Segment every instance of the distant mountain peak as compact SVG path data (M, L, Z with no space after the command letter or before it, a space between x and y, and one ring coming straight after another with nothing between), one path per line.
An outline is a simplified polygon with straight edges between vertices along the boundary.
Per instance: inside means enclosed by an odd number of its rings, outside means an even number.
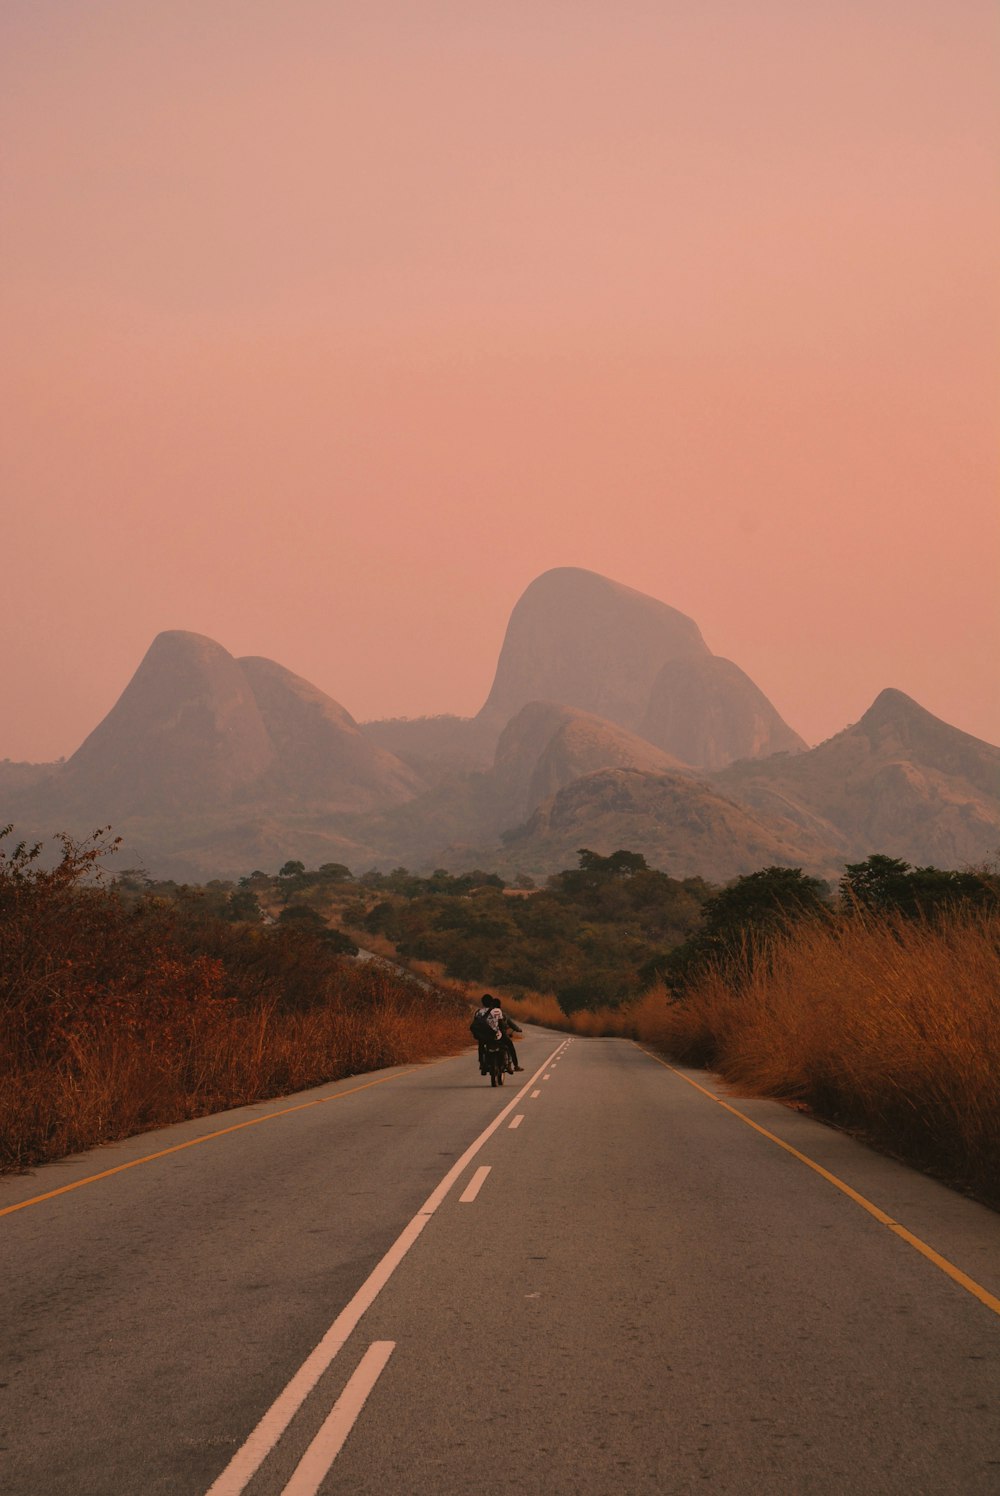
M174 810L180 805L217 803L258 778L272 764L275 753L248 682L231 654L209 637L181 629L158 633L116 704L67 762L65 780L78 796L88 798L105 818L129 813Z
M845 842L845 854L860 857L877 850L915 862L952 867L981 860L996 846L1000 827L1000 749L947 724L897 688L884 689L859 721L807 753L734 764L712 778L729 794L760 811L780 810L810 825L825 820Z
M589 570L560 566L544 573L527 586L511 613L493 685L479 718L494 721L497 730L531 701L557 702L610 720L634 731L645 712L653 680L665 661L678 656L710 654L695 622L666 604Z
M872 725L887 721L896 721L902 719L927 719L933 721L940 721L911 697L897 688L889 687L882 690L860 720L859 725L867 724Z
M661 601L594 572L562 566L543 573L527 587L512 611L490 695L480 714L480 724L497 732L531 701L553 702L593 715L643 737L674 758L699 768L716 768L741 757L804 749L806 745L738 666L711 653L695 621Z
M895 738L902 745L932 756L943 751L951 758L955 752L963 749L996 754L999 750L938 717L898 688L887 688L882 690L855 726L844 731L855 734L862 733L872 742Z

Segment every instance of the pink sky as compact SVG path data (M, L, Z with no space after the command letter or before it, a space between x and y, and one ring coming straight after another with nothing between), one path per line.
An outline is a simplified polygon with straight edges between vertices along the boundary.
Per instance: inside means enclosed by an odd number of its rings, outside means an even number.
M1000 743L1000 402L997 12L993 0L884 0L817 6L794 0L488 0L175 0L155 6L124 0L6 0L0 20L3 162L1 758L68 756L113 703L157 631L178 627L208 634L236 654L265 654L315 682L359 717L477 711L489 688L509 611L529 580L552 565L588 566L694 616L712 649L737 661L811 743L832 735L892 684L962 729Z

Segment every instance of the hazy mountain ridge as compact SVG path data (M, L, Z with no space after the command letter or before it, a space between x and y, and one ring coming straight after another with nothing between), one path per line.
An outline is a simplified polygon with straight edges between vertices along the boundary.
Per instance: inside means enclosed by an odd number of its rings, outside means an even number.
M15 820L23 833L85 832L108 822L125 840L126 860L175 876L232 876L294 858L353 866L484 867L544 873L568 864L581 844L605 854L626 845L677 876L695 872L720 880L775 860L833 876L844 861L879 850L917 862L954 866L983 860L1000 846L1000 750L942 723L898 690L883 691L860 722L810 751L738 665L711 654L694 622L667 606L592 573L561 567L532 582L512 614L491 692L477 718L392 719L359 725L342 705L280 664L256 656L237 660L212 639L179 630L158 635L116 704L65 765L0 764L0 821Z
M528 702L546 700L572 706L635 731L645 711L654 679L665 661L680 656L706 656L710 653L695 622L657 600L591 572L569 567L550 570L531 583L514 606L502 646L494 682L478 718L493 725L497 733Z
M508 825L517 825L542 802L584 775L601 769L624 768L664 773L685 768L681 763L645 739L601 717L553 702L528 702L505 727L498 742L493 771L503 805L504 819Z
M771 864L807 866L829 877L835 872L837 860L830 847L778 816L763 817L725 796L705 782L676 774L665 775L627 769L610 769L583 776L542 804L522 826L504 836L505 863L538 875L574 864L578 847L586 846L603 854L623 846L643 854L650 864L677 878L698 875L720 882Z
M251 688L275 754L267 789L297 801L316 801L336 810L374 809L408 799L425 786L419 775L390 752L376 744L365 734L348 711L309 682L270 660L249 656L237 661Z
M778 752L806 752L807 743L784 722L767 697L736 664L719 656L667 660L653 681L646 713L637 729L641 735L682 761L710 771L740 759L763 758Z
M978 861L1000 849L1000 750L941 721L899 690L885 689L858 722L805 754L735 764L710 777L711 782L733 798L765 815L778 811L806 827L832 826L852 855L863 856L874 848L915 863L957 866Z

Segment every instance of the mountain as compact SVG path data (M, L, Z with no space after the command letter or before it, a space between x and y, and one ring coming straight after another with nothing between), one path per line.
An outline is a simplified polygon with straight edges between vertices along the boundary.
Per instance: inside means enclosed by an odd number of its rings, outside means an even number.
M943 722L899 690L885 689L859 722L807 753L733 764L710 779L724 793L762 815L782 814L813 834L839 840L849 860L877 851L921 865L956 867L984 860L1000 848L1000 750Z
M547 700L601 717L645 738L677 759L697 768L718 768L738 758L806 747L749 678L735 665L712 654L693 620L661 602L597 574L576 568L560 568L544 573L527 588L512 612L490 694L476 721L495 735L529 701Z
M5 812L39 837L64 829L79 836L107 823L124 839L126 860L172 876L230 876L312 852L331 862L353 859L370 864L372 852L363 839L341 835L333 823L338 812L375 813L410 798L424 786L412 769L368 739L345 709L308 682L273 662L256 657L238 661L214 640L182 630L158 634L114 707L65 764L40 766L41 778L20 765L0 776Z
M366 811L407 800L424 786L418 774L389 752L371 741L345 708L304 679L276 663L260 657L243 657L237 663L252 693L275 755L268 782L260 787L261 798L273 794L302 802L322 802L328 810Z
M490 769L453 774L423 793L374 820L357 817L349 823L355 835L365 835L377 850L380 863L445 867L493 864L502 832L519 825L545 798L587 773L606 767L627 767L659 772L684 769L660 750L609 721L553 703L537 702L526 705L502 731Z
M511 614L491 691L479 715L498 730L527 703L544 699L589 712L635 731L645 713L653 681L665 661L676 656L707 656L709 651L694 621L667 605L595 573L576 568L554 568L529 584Z
M158 634L116 704L67 762L54 785L61 804L85 806L97 819L118 821L133 814L196 810L230 800L257 780L275 763L276 753L250 685L234 658L212 639L182 630Z
M763 693L738 666L725 658L714 656L677 657L665 663L653 681L647 709L638 729L642 736L684 762L709 770L721 768L737 759L766 757L777 752L800 752L808 746L783 720Z
M489 768L495 746L495 735L474 719L443 714L416 718L392 718L363 722L360 728L370 740L411 767L425 784L436 784L458 772Z
M504 836L499 868L539 876L576 864L577 851L584 846L605 856L622 847L643 854L652 865L676 877L700 875L712 881L724 881L772 864L804 866L830 877L838 865L826 846L778 815L761 816L735 803L708 785L686 775L649 773L637 770L619 769L598 771L578 779L542 804L522 826Z
M628 768L651 772L683 771L684 766L646 740L601 717L555 703L537 702L527 704L507 725L499 738L492 775L505 827L519 824L542 802L585 774L607 768Z
M572 864L581 845L604 854L625 846L677 876L695 873L721 881L772 863L799 866L821 877L837 879L844 863L881 851L917 864L951 867L983 860L1000 847L1000 750L946 725L898 691L884 691L862 721L816 749L744 760L703 778L636 735L596 716L551 703L530 703L503 729L491 772L466 778L459 794L440 789L435 802L419 797L391 815L408 823L408 852L427 855L433 843L435 864L460 869L474 865L543 875ZM750 682L746 696L754 713L762 711ZM777 732L773 720L764 714L765 729Z
M663 603L591 572L561 567L535 579L513 609L489 698L474 720L448 716L358 724L343 706L278 663L258 657L236 659L211 638L179 630L158 634L113 708L65 764L0 764L0 825L13 820L20 835L83 834L108 823L124 840L123 858L169 876L232 876L293 859L345 862L350 867L488 867L538 873L573 864L580 845L604 852L630 847L672 872L724 878L774 861L828 876L875 851L948 867L981 861L1000 849L1000 750L942 723L898 690L884 691L859 723L810 751L738 665L712 654L693 621Z

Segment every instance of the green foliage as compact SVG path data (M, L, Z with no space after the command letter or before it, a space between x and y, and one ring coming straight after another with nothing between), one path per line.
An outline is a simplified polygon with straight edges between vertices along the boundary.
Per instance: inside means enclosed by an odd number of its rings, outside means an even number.
M947 871L932 866L913 867L905 861L875 853L863 862L847 865L840 883L841 896L847 906L879 913L898 912L909 918L934 917L961 904L968 908L994 909L1000 906L1000 876L986 869L974 871Z
M297 905L284 908L279 915L277 923L281 926L309 934L326 948L338 954L357 955L358 946L339 930L330 928L323 916L314 909L306 905Z
M450 977L518 990L554 991L566 1009L622 1002L642 989L641 971L662 948L683 939L695 922L709 887L701 879L675 880L648 867L641 855L622 851L605 858L584 849L579 868L553 876L544 889L507 894L500 879L479 873L455 877L439 872L424 880L398 872L376 881L368 874L361 882L385 895L363 918L363 927L394 942L401 957L441 962Z
M257 924L262 921L263 914L257 894L249 887L240 886L230 893L228 901L227 917L234 922L243 922Z
M397 894L407 898L413 898L423 894L440 894L458 897L466 895L479 888L493 888L501 890L506 886L499 875L478 870L456 875L442 869L435 870L429 877L421 877L411 873L405 868L397 868L387 875L373 871L365 874L359 881L365 888Z
M664 957L655 968L675 990L681 990L712 964L729 963L739 956L750 970L761 937L789 930L799 919L821 917L829 912L826 884L796 868L772 866L741 877L706 900L699 929L686 941Z

